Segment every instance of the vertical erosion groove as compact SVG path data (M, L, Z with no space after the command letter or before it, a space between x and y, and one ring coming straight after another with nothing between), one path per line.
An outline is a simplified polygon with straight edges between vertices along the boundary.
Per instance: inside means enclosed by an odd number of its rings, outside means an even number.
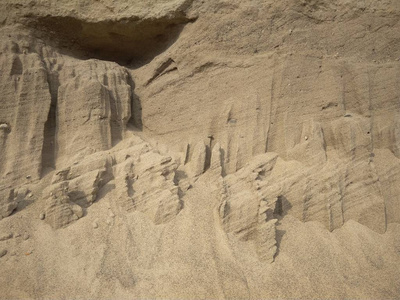
M131 117L128 123L132 125L141 131L143 129L142 116L142 108L141 101L139 96L135 94L135 84L131 75L129 71L127 71L128 76L127 77L127 81L131 89L131 96L130 94L131 100Z
M115 99L115 97L111 94L113 93L109 93L110 105L111 114L110 125L111 132L112 144L113 146L117 144L118 142L122 140L122 132L121 119L119 115L120 113L119 100Z
M58 92L59 83L57 74L49 71L47 73L47 77L50 95L51 95L51 104L49 110L47 121L45 122L42 152L41 173L41 177L43 177L49 169L55 169L56 163L56 148L57 144L56 141L57 121L56 116L57 112Z

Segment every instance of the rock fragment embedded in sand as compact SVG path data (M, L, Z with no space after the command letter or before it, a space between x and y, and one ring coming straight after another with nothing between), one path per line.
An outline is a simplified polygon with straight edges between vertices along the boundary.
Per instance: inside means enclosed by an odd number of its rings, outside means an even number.
M16 194L13 188L11 189L5 189L0 191L0 220L12 214L13 211L17 208L18 204L18 200L16 196Z
M24 233L23 238L23 240L28 240L30 237L31 236L27 233Z
M39 216L40 220L44 220L45 218L45 214L43 213L42 212Z
M13 237L13 233L5 233L7 234L0 235L0 241L4 241L12 238Z
M3 130L8 130L9 128L8 124L4 123L1 123L0 125L0 129Z
M93 222L92 226L93 226L94 229L97 229L98 227L98 223L97 222Z
M7 250L3 249L1 250L0 251L0 258L6 255L7 254Z
M78 218L82 218L84 215L84 213L82 207L78 205L71 205L71 208L73 212Z

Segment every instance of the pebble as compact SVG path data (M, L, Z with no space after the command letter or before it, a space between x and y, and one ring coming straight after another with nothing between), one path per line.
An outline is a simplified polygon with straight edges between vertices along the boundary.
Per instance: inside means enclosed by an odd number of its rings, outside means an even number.
M31 177L31 175L27 175L26 178L26 179L30 179Z
M45 214L43 213L41 213L39 217L41 219L39 220L44 220L45 218Z
M98 226L97 222L94 222L93 224L93 228L96 229L98 228Z
M303 138L307 141L308 140L308 136L306 136Z
M30 237L31 236L27 233L26 232L23 236L24 241L25 240L28 240Z
M12 233L8 233L0 236L0 241L4 241L12 238L13 236L13 234Z
M0 257L2 257L6 255L7 254L7 250L3 249L1 250L0 251Z

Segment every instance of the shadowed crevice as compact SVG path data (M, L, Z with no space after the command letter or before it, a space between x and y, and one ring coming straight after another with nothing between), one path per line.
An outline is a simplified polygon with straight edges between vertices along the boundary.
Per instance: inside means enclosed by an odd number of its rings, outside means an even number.
M175 42L186 24L196 20L188 18L183 12L176 12L175 14L155 19L141 19L137 17L123 18L116 20L108 20L97 22L91 22L74 17L46 16L41 17L33 16L27 16L25 23L30 27L35 29L35 33L39 38L56 47L66 54L82 59L88 59L92 58L109 61L113 61L123 65L129 66L134 68L139 67L149 62L156 56L163 52Z
M273 214L276 219L278 219L278 220L275 226L276 226L276 232L275 237L277 250L274 256L274 260L279 254L282 240L287 231L280 229L281 222L282 220L288 213L292 207L291 203L289 202L285 196L279 195L281 196L278 196Z
M47 77L48 84L51 97L51 102L49 111L47 119L44 125L44 131L41 161L41 177L44 177L49 170L55 169L56 163L56 151L57 143L56 139L57 123L57 113L58 93L59 83L58 74L54 72L48 72Z
M131 89L131 116L128 122L128 124L132 125L136 128L141 131L143 130L142 113L142 106L140 97L135 93L135 84L133 79L130 73L128 71L127 74L128 72L127 81Z

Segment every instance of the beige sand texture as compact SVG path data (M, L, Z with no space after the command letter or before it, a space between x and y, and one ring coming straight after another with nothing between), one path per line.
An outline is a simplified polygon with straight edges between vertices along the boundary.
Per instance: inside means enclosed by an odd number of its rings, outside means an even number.
M0 0L0 299L400 299L400 0L343 0Z

